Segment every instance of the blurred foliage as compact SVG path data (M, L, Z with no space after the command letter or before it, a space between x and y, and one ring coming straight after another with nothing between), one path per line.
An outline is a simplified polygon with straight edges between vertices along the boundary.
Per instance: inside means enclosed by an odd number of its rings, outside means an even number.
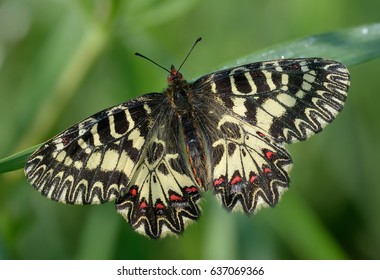
M165 66L178 65L195 39L201 35L204 39L194 52L182 71L189 79L226 65L237 58L272 45L278 45L277 51L281 50L282 42L363 24L380 21L378 0L296 1L253 1L249 0L229 1L209 0L205 1L143 0L124 1L96 0L91 1L37 0L2 0L0 7L0 159L37 144L93 113L147 92L160 91L166 86L166 73L133 55L137 50ZM346 106L335 122L326 128L325 132L306 141L289 147L294 161L290 189L276 208L263 210L255 216L228 213L217 204L210 193L206 193L202 204L203 214L200 220L186 230L183 237L152 241L135 233L116 212L113 204L83 207L58 204L43 197L27 183L21 170L0 175L0 259L380 259L380 187L377 179L380 137L379 112L380 96L377 92L380 63L379 59L351 68L352 84ZM305 47L311 56L323 53L320 45L316 49ZM298 54L301 47L295 45L293 52ZM341 58L343 62L350 61L348 56ZM380 45L374 45L373 50L380 49ZM335 54L325 53L328 58ZM267 52L258 52L264 56Z

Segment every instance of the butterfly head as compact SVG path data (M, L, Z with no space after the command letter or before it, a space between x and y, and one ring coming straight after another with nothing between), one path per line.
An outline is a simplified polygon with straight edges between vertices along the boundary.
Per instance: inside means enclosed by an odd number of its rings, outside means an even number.
M186 82L183 78L182 74L179 72L182 67L192 51L197 44L197 43L201 41L202 37L199 37L195 42L183 61L182 62L178 69L178 70L173 66L175 65L171 65L170 70L155 62L149 58L141 54L136 52L135 55L139 56L149 61L168 72L169 74L168 78L167 78L169 86L172 87L177 88L186 83Z
M174 65L171 65L170 72L170 73L167 79L169 85L174 85L172 84L178 83L178 82L183 80L183 76L179 71L175 69Z

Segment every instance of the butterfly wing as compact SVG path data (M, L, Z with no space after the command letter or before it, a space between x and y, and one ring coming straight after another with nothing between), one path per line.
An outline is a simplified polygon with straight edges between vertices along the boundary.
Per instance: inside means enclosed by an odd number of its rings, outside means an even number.
M140 233L153 238L159 238L171 232L175 234L181 233L188 221L198 219L200 212L197 205L199 198L198 186L194 183L183 151L177 140L179 139L176 119L168 115L170 112L166 97L162 94L149 94L100 112L71 127L44 144L28 159L25 168L27 178L37 190L50 199L65 203L76 204L96 204L116 200L117 210Z
M201 126L208 144L208 153L211 164L211 176L209 188L213 190L215 195L228 210L240 210L247 213L252 213L261 207L267 205L274 205L279 201L281 194L287 189L289 182L288 173L292 166L291 158L282 145L276 142L263 130L241 119L230 112L221 104L212 99L213 98L202 98L204 105L197 112Z
M189 161L183 147L183 141L180 128L178 125L178 119L169 112L160 121L158 126L152 129L152 133L147 145L144 158L139 164L134 175L131 180L129 191L117 201L117 209L132 225L138 232L145 234L152 238L158 238L170 234L181 234L188 223L198 218L201 213L197 205L200 197L199 189L190 170Z
M320 131L331 122L342 108L347 95L349 80L348 70L341 64L336 62L317 58L309 59L289 59L254 63L213 73L200 78L193 85L195 95L209 104L208 121L203 121L203 131L208 137L212 166L211 187L224 206L230 210L241 209L245 212L250 213L265 205L275 205L283 192L289 185L288 173L292 165L290 156L283 147L284 144L303 140ZM203 106L198 112L199 117L207 109Z
M261 128L263 131L267 131L270 136L278 142L290 143L305 140L312 135L322 130L327 124L331 122L342 109L346 98L349 85L349 73L346 67L338 62L316 58L306 59L287 59L253 63L213 73L202 77L194 82L194 91L199 93L204 92L211 92L216 94L219 101L231 112L243 120Z
M284 148L284 144L302 140L317 132L334 119L343 106L349 85L349 75L347 69L337 62L314 58L310 59L292 59L254 63L213 73L202 77L190 85L192 92L191 116L199 128L207 163L200 181L208 183L226 208L231 210L240 209L250 214L263 205L274 205L288 186L288 173L291 167L291 158ZM153 238L182 233L188 222L199 218L200 212L197 204L200 198L199 187L191 166L189 156L186 151L186 145L178 114L173 113L169 100L163 93L146 95L100 112L70 128L44 144L28 160L25 167L26 176L35 188L50 199L70 204L93 204L116 200L117 210L138 232ZM197 157L198 153L192 153L192 157Z
M150 94L99 112L66 130L52 139L43 144L28 160L25 166L25 173L27 178L38 191L50 199L69 204L94 204L103 203L118 198L127 187L139 161L151 127L158 113L158 108L162 101L162 94Z

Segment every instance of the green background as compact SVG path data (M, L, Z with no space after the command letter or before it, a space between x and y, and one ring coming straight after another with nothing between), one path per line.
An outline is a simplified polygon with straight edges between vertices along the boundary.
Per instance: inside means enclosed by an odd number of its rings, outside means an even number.
M0 159L40 143L80 120L100 110L148 92L161 91L166 85L166 72L134 55L137 50L167 67L179 64L197 37L204 37L183 68L182 73L190 80L221 67L226 63L248 54L295 39L355 26L380 21L380 4L379 0L261 1L244 0L230 1L213 0L171 1L136 0L125 1L2 0L0 4ZM290 189L276 208L263 210L253 216L227 212L219 206L210 193L205 194L202 203L203 214L198 222L188 227L182 237L153 241L135 233L116 211L113 203L86 207L62 205L44 198L28 184L21 170L0 174L0 259L380 259L380 186L378 182L380 150L380 103L379 84L380 60L376 59L350 68L352 83L345 109L325 131L307 141L289 147L294 162Z

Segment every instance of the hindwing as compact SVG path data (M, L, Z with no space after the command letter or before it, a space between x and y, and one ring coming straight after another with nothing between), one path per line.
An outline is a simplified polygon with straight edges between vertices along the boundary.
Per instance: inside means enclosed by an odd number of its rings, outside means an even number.
M191 173L188 159L181 144L181 132L176 119L168 113L153 129L145 150L143 158L137 167L129 185L129 191L117 201L117 209L131 224L137 231L147 235L152 238L157 238L162 237L168 234L181 234L189 221L195 220L199 217L200 213L197 203L200 197L199 189Z
M213 170L213 178L212 182L214 191L225 207L230 210L241 210L248 213L252 213L261 207L267 205L273 206L278 202L281 195L286 189L289 183L288 174L292 166L290 155L285 150L282 146L275 142L262 131L258 128L243 122L231 116L225 115L218 124L220 131L220 138L212 143Z

